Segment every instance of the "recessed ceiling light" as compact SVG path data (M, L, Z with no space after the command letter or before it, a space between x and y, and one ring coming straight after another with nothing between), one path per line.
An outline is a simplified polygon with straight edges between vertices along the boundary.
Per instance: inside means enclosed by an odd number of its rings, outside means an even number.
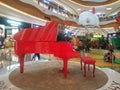
M76 9L80 11L82 9L78 8L80 9Z
M81 0L84 1L95 2L104 2L109 0Z
M106 10L111 10L113 8L106 8Z
M91 12L92 12L92 10L88 10Z
M96 15L100 15L102 13L98 12L97 11Z

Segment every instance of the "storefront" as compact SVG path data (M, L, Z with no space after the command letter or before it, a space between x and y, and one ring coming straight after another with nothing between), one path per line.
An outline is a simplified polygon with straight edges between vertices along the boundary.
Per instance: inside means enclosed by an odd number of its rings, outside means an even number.
M13 40L14 42L13 38L14 34L25 28L31 28L32 25L29 23L22 22L13 20L8 18L2 17L0 17L0 28L2 29L1 36L2 38L0 39L1 45L4 44L5 44L6 47L10 47L13 46ZM3 37L5 39L2 39Z

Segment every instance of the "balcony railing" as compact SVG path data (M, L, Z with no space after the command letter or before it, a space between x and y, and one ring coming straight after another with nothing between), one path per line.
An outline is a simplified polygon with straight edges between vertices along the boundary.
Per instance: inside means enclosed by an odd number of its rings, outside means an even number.
M33 0L33 2L30 0L28 0L25 2L33 5L40 9L40 10L46 14L51 15L57 16L58 17L63 20L68 20L73 21L77 23L78 23L79 15L76 15L71 12L67 10L63 7L54 2L54 4L52 1L46 0ZM99 17L100 24L105 24L111 22L115 22L116 15L112 15L114 16L110 16L106 17L106 16L101 17L97 16ZM26 1L22 0L20 0L24 2Z

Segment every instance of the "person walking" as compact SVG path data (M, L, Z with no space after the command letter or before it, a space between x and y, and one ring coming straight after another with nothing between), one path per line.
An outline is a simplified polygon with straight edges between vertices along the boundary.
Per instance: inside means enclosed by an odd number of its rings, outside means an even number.
M32 58L32 60L35 60L36 56L37 57L39 61L40 59L40 54L39 53L35 53Z

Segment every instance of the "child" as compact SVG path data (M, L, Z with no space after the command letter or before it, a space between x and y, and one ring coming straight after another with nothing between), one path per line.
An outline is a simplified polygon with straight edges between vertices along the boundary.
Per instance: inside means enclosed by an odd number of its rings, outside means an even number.
M105 53L104 60L104 61L111 62L111 64L113 60L114 62L115 58L115 57L113 53L113 50L112 49L110 50L109 51L106 55Z

